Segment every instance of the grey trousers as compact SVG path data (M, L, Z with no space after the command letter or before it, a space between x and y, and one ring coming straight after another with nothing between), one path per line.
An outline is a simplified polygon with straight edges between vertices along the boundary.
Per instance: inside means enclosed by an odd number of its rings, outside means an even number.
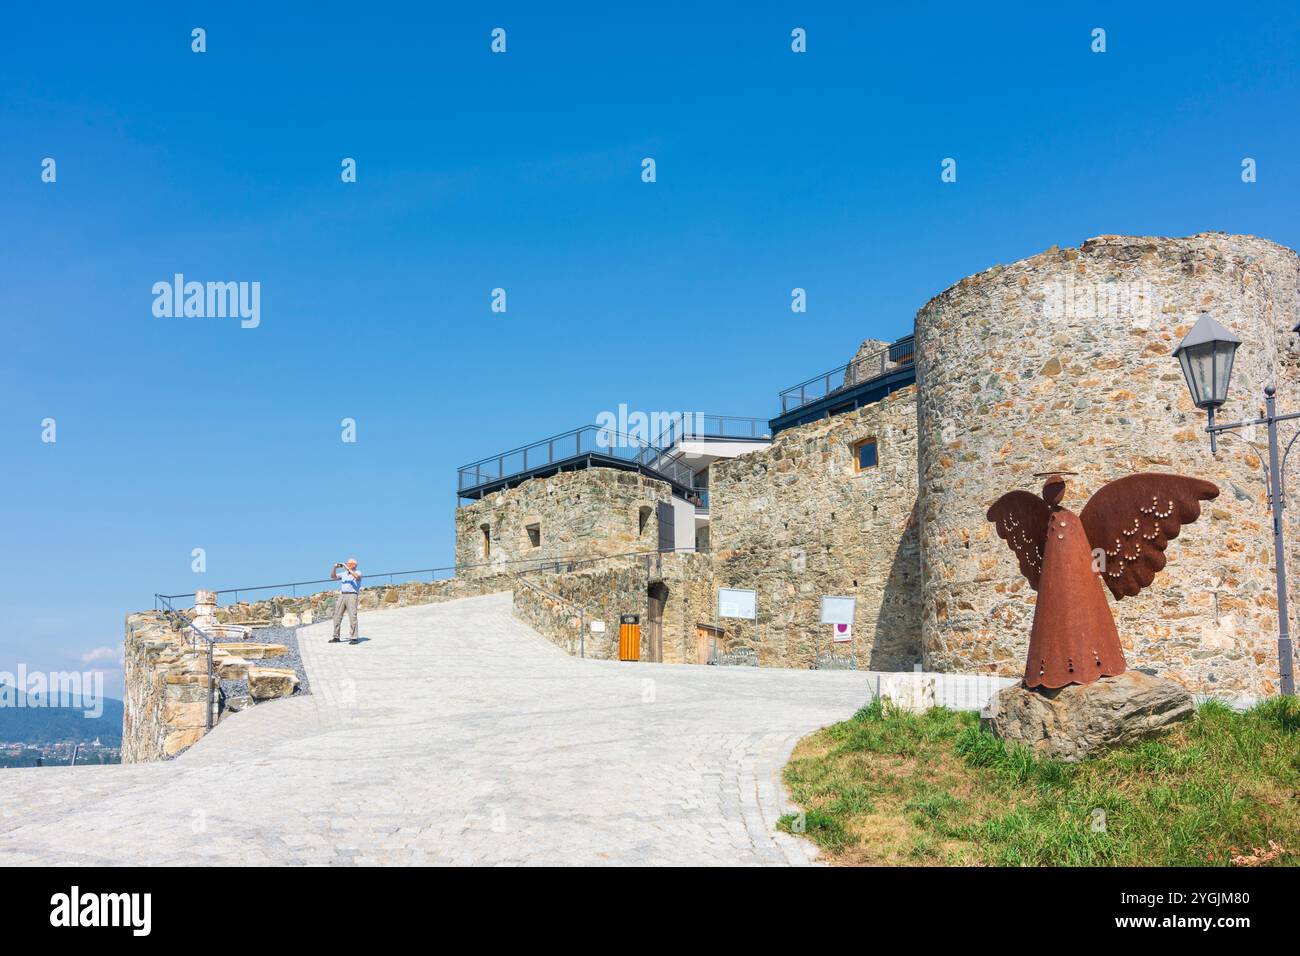
M336 605L333 618L333 637L338 639L343 615L346 609L349 618L351 639L356 639L358 635L357 613L358 607L358 594L340 592L337 596Z

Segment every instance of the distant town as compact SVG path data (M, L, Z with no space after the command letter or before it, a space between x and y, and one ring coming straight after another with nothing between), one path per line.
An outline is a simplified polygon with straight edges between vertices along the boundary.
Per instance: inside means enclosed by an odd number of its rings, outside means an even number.
M51 707L43 705L38 698L15 694L11 691L0 699L17 701L15 706L0 706L0 769L17 767L64 766L88 764L116 764L121 762L122 701L111 698L100 698L93 709L80 706Z
M88 742L70 741L36 743L0 741L0 769L24 767L51 766L66 766L74 764L117 764L121 762L121 752L119 743L107 744L96 738Z

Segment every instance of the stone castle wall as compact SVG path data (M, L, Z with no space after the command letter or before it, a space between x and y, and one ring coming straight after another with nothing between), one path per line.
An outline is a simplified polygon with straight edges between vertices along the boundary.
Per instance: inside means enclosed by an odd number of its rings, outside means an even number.
M645 615L647 577L644 562L628 558L620 558L583 567L568 573L537 573L529 575L529 580L562 600L556 600L524 585L515 589L514 613L567 653L593 659L613 660L618 658L619 618L621 614L633 613ZM604 633L592 632L590 625L593 620L605 621Z
M819 622L822 595L854 596L857 600L853 643L833 646L837 653L853 652L861 669L909 669L921 654L921 597L918 531L914 513L917 494L916 389L909 386L870 406L780 432L768 448L712 465L710 479L711 538L716 586L757 589L758 622L724 620L730 647L753 646L762 664L797 667L811 666L818 652L832 649L830 627ZM856 471L853 450L856 442L876 438L877 466Z
M1300 399L1297 383L1297 257L1293 251L1259 238L1206 234L1183 239L1102 236L1076 249L1056 249L964 279L923 306L916 319L920 447L920 542L924 582L923 636L927 669L1021 674L1036 595L1016 572L1014 557L983 516L989 505L1007 490L1040 488L1032 473L1056 469L1078 472L1063 504L1077 514L1092 493L1109 480L1137 471L1172 471L1218 483L1222 494L1168 546L1169 565L1143 593L1112 604L1130 666L1172 678L1199 692L1256 695L1276 692L1276 610L1269 516L1266 509L1264 432L1221 440L1217 457L1210 455L1203 412L1194 408L1172 351L1204 310L1241 337L1229 400L1217 418L1228 422L1257 415L1268 382L1292 405Z
M651 567L647 583L661 583L667 590L663 618L663 662L668 663L686 663L705 664L709 661L710 645L708 635L699 633L700 625L712 625L715 615L715 566L711 553L673 553L660 555Z
M607 468L590 468L527 481L456 509L456 562L463 575L495 573L513 566L571 557L602 557L656 549L658 541L657 505L672 500L670 485L635 473ZM486 526L491 537L490 556L484 556L482 527ZM536 526L540 543L533 545L528 527Z
M569 653L578 654L577 610L582 609L586 658L617 659L619 618L625 614L638 614L642 627L641 661L653 660L649 639L649 587L661 584L665 599L661 623L663 663L708 663L708 645L697 632L697 624L713 622L713 582L712 563L709 554L680 552L615 558L559 573L540 571L528 575L528 579L561 600L555 600L528 587L515 587L515 614ZM605 633L592 633L589 625L594 620L605 621Z
M128 615L125 622L123 728L121 753L123 763L147 762L173 756L197 741L205 733L208 692L206 651L194 648L169 618L157 612L142 612Z

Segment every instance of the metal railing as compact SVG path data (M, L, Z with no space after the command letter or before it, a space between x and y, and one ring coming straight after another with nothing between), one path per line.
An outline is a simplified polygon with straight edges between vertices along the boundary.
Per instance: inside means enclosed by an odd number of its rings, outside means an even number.
M674 415L651 444L668 452L678 441L705 438L733 438L739 440L771 440L771 434L767 419L739 416L729 416L698 413L692 413L685 415Z
M780 392L780 405L782 415L814 402L901 369L912 367L914 363L913 340L909 335L878 351L861 357Z
M852 654L838 654L833 651L822 651L817 654L814 662L810 668L814 670L857 670L857 660Z
M158 609L182 622L183 629L190 634L191 647L197 644L196 636L203 638L206 644L206 656L205 731L211 731L213 723L215 671L214 664L214 646L217 641L216 637L199 627L187 613L174 607L168 597L155 594L155 606L162 599L163 607Z
M689 487L692 483L693 474L690 469L671 460L665 460L663 450L649 443L613 430L595 425L588 425L462 466L458 470L458 493L536 469L565 462L588 455L600 455L650 469L679 484Z
M322 578L294 582L212 590L214 595L233 595L236 604L241 593L246 595L262 591L289 592L288 597L298 597L298 588L319 585L327 585L339 583L337 578ZM430 575L430 581L444 580L455 576L459 566L452 566L404 571L363 573L363 581L377 580L389 584L400 583L396 579ZM166 610L159 604L181 598L193 598L197 592L188 592L168 595L155 593L155 610ZM458 569L465 569L485 565L461 565Z
M757 653L754 648L745 646L729 651L717 652L709 663L719 666L747 666L756 667L760 666Z
M660 551L647 549L610 555L545 557L469 563L444 567L406 571L362 573L363 588L376 586L373 582L388 585L412 582L396 580L402 578L424 580L423 575L430 575L430 583L449 579L464 571L486 568L509 574L538 572L565 573L593 564L620 559L679 552L688 553L708 550L682 547ZM298 588L314 585L335 585L339 582L331 577L278 584L248 586L220 589L205 589L217 596L231 595L237 603L240 594L248 595L263 591L292 592L287 597L298 597ZM154 593L155 609L170 613L185 614L175 608L173 602L186 598L195 598L197 591L173 594Z
M511 575L516 582L548 599L567 606L575 610L577 614L579 633L579 656L585 659L585 641L587 609L573 600L566 598L527 580L516 573Z

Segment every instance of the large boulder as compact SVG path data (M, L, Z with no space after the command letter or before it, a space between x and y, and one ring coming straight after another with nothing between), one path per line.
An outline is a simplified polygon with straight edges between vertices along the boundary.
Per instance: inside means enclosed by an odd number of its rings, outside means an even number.
M250 663L247 659L223 655L214 657L214 667L219 678L223 680L246 680Z
M218 656L223 654L233 657L240 657L246 659L258 659L279 657L288 653L289 648L281 644L254 642L222 642L214 645L214 651Z
M1176 682L1133 671L1114 677L1106 677L1085 685L1072 685L1054 690L1028 689L1021 685L1005 688L991 699L981 715L981 727L1000 738L1030 747L1036 756L1075 763L1107 749L1158 735L1176 724L1192 717L1196 708L1189 692Z
M290 669L262 667L249 667L247 676L249 694L255 702L291 696L298 682L295 672Z

